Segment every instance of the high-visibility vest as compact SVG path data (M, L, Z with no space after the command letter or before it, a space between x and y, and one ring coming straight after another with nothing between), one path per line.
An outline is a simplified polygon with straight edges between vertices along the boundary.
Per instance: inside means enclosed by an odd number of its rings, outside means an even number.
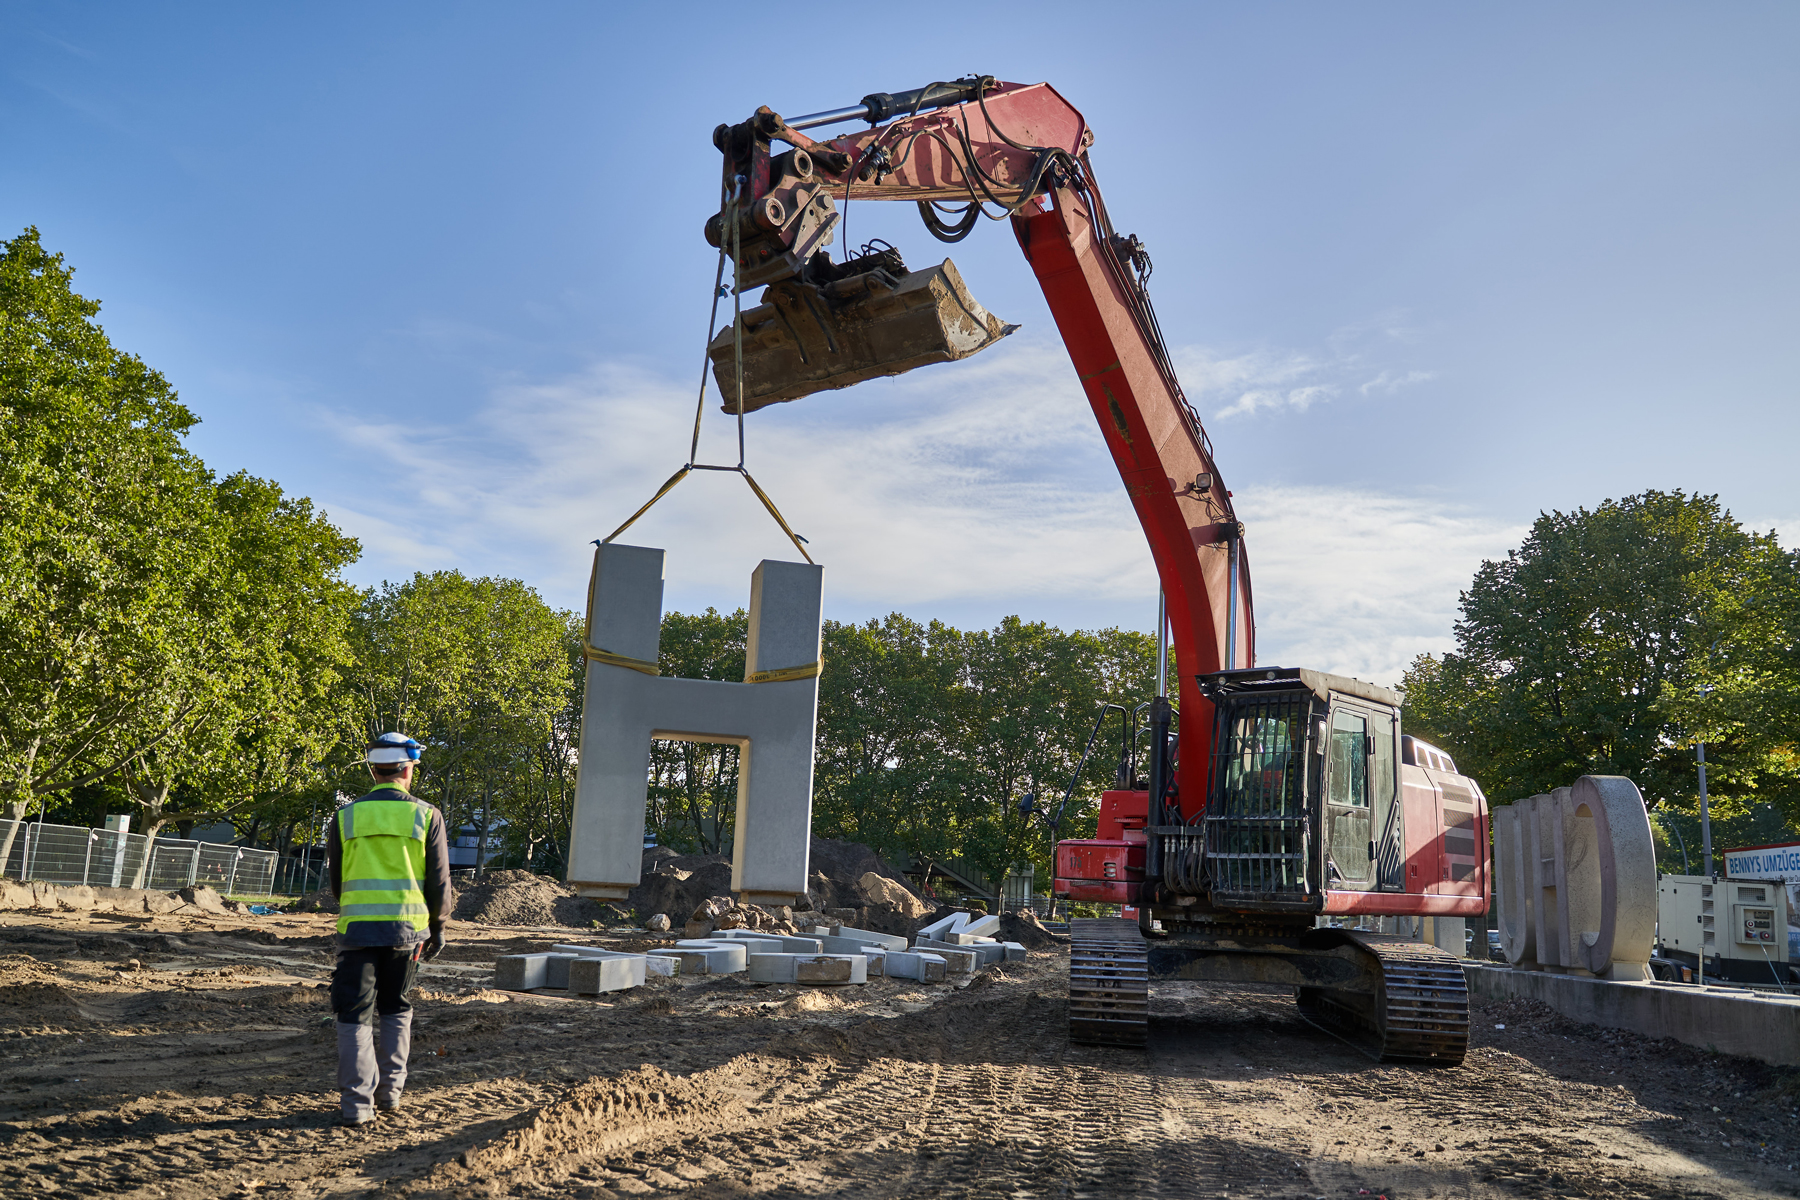
M426 840L429 834L430 807L394 787L394 799L362 799L342 807L337 815L342 850L338 932L344 934L354 922L406 922L416 930L427 929L429 913L422 887Z

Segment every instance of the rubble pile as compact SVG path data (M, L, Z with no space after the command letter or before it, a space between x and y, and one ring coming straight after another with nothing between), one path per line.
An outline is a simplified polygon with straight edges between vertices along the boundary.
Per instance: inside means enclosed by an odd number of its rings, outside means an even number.
M930 916L936 908L916 895L901 876L866 845L815 837L811 839L807 896L793 910L861 928L909 936L921 919ZM776 911L755 906L743 907L731 903L731 859L725 855L682 855L662 846L645 851L642 881L624 904L635 911L640 922L654 915L667 915L673 928L682 929L690 922L712 922L713 929L774 929L782 923L790 933L797 926L792 911L784 918ZM710 904L714 910L701 915Z

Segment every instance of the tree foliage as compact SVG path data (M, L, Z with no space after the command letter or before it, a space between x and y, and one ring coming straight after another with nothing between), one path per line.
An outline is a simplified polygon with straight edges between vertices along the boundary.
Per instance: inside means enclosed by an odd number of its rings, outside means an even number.
M150 833L166 821L231 811L314 778L332 732L336 672L349 658L344 635L352 593L337 577L358 551L303 500L286 499L275 485L241 474L219 481L184 444L195 419L162 376L112 345L94 319L100 306L72 290L72 270L29 229L0 248L0 804L9 818L0 859L32 801L103 782L143 808Z
M1583 773L1628 775L1651 802L1691 809L1697 797L1694 745L1704 739L1716 810L1729 817L1751 803L1775 803L1791 817L1800 814L1800 763L1795 758L1800 726L1800 558L1781 549L1774 535L1746 531L1712 496L1650 491L1588 509L1542 514L1519 549L1482 565L1462 599L1454 652L1417 659L1405 677L1408 728L1441 741L1499 803L1567 785Z

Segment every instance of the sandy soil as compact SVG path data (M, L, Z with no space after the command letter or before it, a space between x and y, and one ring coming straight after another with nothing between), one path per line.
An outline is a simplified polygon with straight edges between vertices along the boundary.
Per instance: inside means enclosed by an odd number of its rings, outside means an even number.
M323 985L331 965L327 916L217 919L8 914L0 925L0 1196L329 1196L1362 1197L1731 1197L1796 1195L1800 1149L1796 1074L1564 1022L1521 1003L1478 1010L1474 1050L1460 1070L1381 1067L1299 1020L1279 990L1157 984L1148 1052L1069 1047L1063 1035L1065 958L1055 951L991 972L961 989L882 980L857 989L795 991L722 976L668 981L600 1000L500 994L483 988L494 956L567 939L570 933L458 926L451 951L423 971L411 1083L404 1110L361 1131L333 1128L332 1034ZM622 934L590 939L620 946L646 943Z

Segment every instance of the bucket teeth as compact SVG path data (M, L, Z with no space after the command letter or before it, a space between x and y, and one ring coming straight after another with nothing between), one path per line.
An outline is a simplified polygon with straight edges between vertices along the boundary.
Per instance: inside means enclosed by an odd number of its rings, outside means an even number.
M953 262L947 259L940 265L896 278L880 269L817 286L793 278L769 285L760 304L739 314L743 333L743 395L745 412L822 391L847 387L867 379L901 374L925 365L970 357L1015 330L989 313L972 297ZM707 349L726 413L736 413L736 325L719 332Z

